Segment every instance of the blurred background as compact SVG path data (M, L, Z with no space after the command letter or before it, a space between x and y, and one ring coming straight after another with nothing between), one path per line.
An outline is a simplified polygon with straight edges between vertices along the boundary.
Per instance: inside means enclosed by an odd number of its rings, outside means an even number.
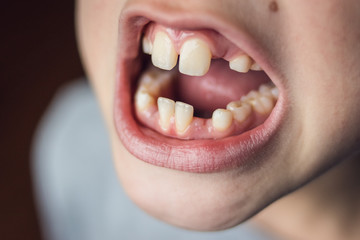
M0 105L1 109L0 120L0 144L1 148L0 155L0 240L17 239L41 239L38 221L34 202L30 169L30 152L33 135L37 125L57 89L62 85L84 75L77 50L76 45L74 27L74 0L48 1L14 1L6 0L2 2L0 18L1 31L0 50Z

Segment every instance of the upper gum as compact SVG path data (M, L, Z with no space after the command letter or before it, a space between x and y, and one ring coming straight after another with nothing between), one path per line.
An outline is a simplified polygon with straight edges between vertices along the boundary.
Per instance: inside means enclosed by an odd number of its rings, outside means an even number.
M191 38L199 38L207 43L212 53L213 58L222 58L229 61L240 55L247 55L246 53L233 43L227 39L222 35L212 30L205 29L197 30L183 30L175 29L158 24L153 22L149 23L144 32L144 37L148 38L152 44L153 40L154 41L156 33L160 31L166 32L172 41L176 50L179 55L181 47L185 41Z

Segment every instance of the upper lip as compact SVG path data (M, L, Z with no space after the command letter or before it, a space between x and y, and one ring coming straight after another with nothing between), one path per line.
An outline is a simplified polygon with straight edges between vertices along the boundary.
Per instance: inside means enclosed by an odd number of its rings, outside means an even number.
M286 110L286 96L282 81L264 53L254 39L246 32L233 27L227 22L206 12L198 13L194 15L183 11L164 11L157 7L144 1L127 3L122 13L119 24L119 54L118 58L114 115L115 124L119 137L127 149L135 156L144 161L155 165L183 171L196 172L209 172L220 171L231 168L247 168L254 165L254 161L258 161L266 150L265 146L270 144L280 125ZM135 120L132 105L132 81L137 76L141 66L139 56L140 41L143 27L150 21L157 22L169 26L184 29L214 29L232 41L241 44L242 49L246 51L255 61L259 63L279 89L281 94L279 99L269 118L262 125L240 135L218 140L196 140L186 141L175 139L170 139L157 133L151 137L146 134L147 129L140 126Z

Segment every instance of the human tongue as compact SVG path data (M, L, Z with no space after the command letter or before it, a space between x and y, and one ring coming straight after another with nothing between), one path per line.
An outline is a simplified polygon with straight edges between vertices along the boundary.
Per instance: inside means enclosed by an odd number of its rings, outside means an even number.
M190 76L182 74L179 74L176 88L176 97L180 100L190 104L194 106L194 108L202 111L211 112L218 108L225 108L228 103L232 101L238 100L252 90L257 90L261 84L271 82L270 78L262 71L250 71L247 73L240 73L229 69L228 63L222 59L217 59L212 61L210 69L206 75L199 77Z

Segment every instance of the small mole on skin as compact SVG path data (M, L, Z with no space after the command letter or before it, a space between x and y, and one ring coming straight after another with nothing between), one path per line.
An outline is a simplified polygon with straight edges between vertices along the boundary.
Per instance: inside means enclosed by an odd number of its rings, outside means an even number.
M272 12L277 12L278 10L278 5L276 1L271 1L269 5L269 10Z

